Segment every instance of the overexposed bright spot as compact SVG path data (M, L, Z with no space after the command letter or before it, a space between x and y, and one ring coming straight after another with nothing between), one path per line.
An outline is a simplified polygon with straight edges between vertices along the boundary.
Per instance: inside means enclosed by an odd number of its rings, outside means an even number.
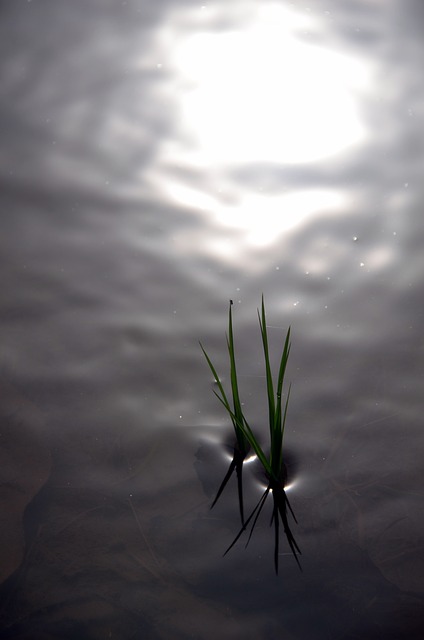
M306 177L291 184L290 174L284 173L288 164L297 164L301 173L303 164L342 158L366 139L367 130L359 109L360 96L371 84L371 71L359 58L326 47L325 32L330 28L322 14L303 11L265 0L250 6L250 14L234 19L230 30L228 15L209 5L207 11L196 10L196 22L191 11L178 10L162 29L157 43L152 48L156 60L166 59L167 75L158 96L175 111L174 129L164 136L150 169L143 168L143 185L199 217L203 217L211 233L207 234L199 227L174 233L173 242L184 253L196 251L208 252L220 260L239 261L242 250L276 244L283 235L308 223L317 216L339 215L346 205L345 193L336 186L317 188L317 181L309 185ZM319 36L307 38L305 31Z
M298 484L298 482L297 480L293 480L288 484L286 484L284 488L286 492L289 492L295 489Z
M289 483L284 486L284 491L288 492L293 490L298 486L299 482L296 478ZM266 489L268 485L265 481L258 481L257 483L257 487L262 490ZM272 488L271 491L272 493Z
M168 179L163 186L163 192L171 197L172 200L180 204L197 209L210 211L215 209L217 205L217 200L210 195L199 189L180 182L176 182Z
M223 456L225 460L231 461L233 460L234 454L233 452L223 450ZM256 460L257 460L257 456L254 454L249 456L244 459L243 464L250 464Z
M296 163L313 161L333 155L363 140L366 132L357 111L353 92L367 81L367 70L356 60L336 52L308 43L296 36L299 15L277 4L264 2L259 8L251 22L234 31L198 31L176 43L173 59L176 72L181 78L180 106L183 118L182 122L200 158L213 162L240 162L271 161Z
M280 236L286 232L298 227L305 223L318 213L326 216L338 213L345 204L345 198L341 192L336 190L314 189L294 191L281 195L272 195L268 196L260 193L242 192L233 197L235 202L229 204L221 200L218 193L214 197L193 187L169 181L164 186L164 190L174 201L186 206L202 211L209 219L220 226L244 232L246 242L252 246L264 246L279 240ZM220 254L226 253L226 248L221 247Z
M321 189L313 189L309 190L295 191L280 196L266 196L247 193L241 198L237 206L217 206L214 211L214 215L221 225L246 231L246 239L250 245L263 246L279 240L281 235L290 230L303 224L318 213L327 215L337 213L343 205L345 200L341 192Z

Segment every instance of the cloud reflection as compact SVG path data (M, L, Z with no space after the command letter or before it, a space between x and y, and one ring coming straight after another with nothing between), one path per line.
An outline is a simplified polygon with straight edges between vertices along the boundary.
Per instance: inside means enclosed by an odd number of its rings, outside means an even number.
M239 230L247 246L260 247L274 243L286 232L308 222L311 218L324 213L339 212L344 204L342 193L329 187L292 189L280 181L280 188L272 193L234 181L235 169L260 164L276 167L307 165L343 154L359 145L366 139L367 131L358 111L355 95L369 83L369 73L359 60L323 48L304 36L323 26L309 14L301 14L279 4L268 2L260 5L238 28L213 29L205 13L204 24L188 27L181 19L161 31L161 42L166 42L173 79L179 120L173 135L161 144L156 161L166 173L153 171L151 183L174 203L196 210L215 228ZM197 175L190 177L170 168L178 166L196 170ZM209 243L221 260L228 251Z

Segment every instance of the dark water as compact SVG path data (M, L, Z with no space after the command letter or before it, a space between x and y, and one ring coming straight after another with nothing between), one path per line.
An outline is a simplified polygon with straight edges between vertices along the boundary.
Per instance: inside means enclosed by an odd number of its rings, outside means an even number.
M0 1L1 358L1 638L158 638L289 639L421 638L424 631L422 437L424 224L422 183L424 92L422 74L424 14L422 2L269 2L198 2L4 0ZM228 464L224 452L229 430L197 342L200 338L226 375L225 333L228 300L233 298L238 360L243 398L250 422L266 435L263 365L256 312L262 291L266 297L270 337L275 363L289 323L293 341L288 374L293 386L285 441L292 459L290 499L300 524L293 528L303 554L301 574L282 538L279 578L273 572L273 535L265 513L247 550L242 543L221 557L239 528L235 485L212 512L208 507ZM257 482L247 467L247 504L251 508L261 493Z

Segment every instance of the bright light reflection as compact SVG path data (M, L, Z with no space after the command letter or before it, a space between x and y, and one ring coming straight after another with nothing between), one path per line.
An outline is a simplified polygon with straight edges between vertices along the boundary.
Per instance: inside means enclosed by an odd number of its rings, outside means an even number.
M297 480L293 480L293 481L289 483L284 486L284 490L287 492L291 491L296 488L297 485L299 484ZM263 482L259 482L258 485L261 489L262 490L263 490L267 489L268 485L267 484ZM270 491L272 492L272 488Z
M245 194L240 203L237 207L219 206L215 209L215 217L223 225L247 231L247 240L251 245L263 246L271 243L278 239L278 235L297 227L315 214L320 213L327 214L337 212L342 208L345 199L340 192L314 189L294 192L278 197L253 194Z
M173 56L177 72L185 82L181 105L185 125L198 149L198 155L210 162L231 162L270 161L295 163L314 161L334 154L364 139L365 131L356 109L352 92L365 84L368 74L358 61L298 39L295 35L300 16L274 3L264 3L258 10L251 24L239 31L221 32L205 31L181 40Z
M277 240L279 235L300 225L316 214L333 215L342 209L347 199L340 191L326 189L313 189L298 191L294 191L281 195L268 195L246 192L234 194L235 202L230 204L223 202L217 193L214 197L199 190L169 181L164 185L163 191L168 193L173 200L201 211L220 226L239 230L246 233L245 241L254 246L265 246ZM180 238L176 237L177 242L182 245L181 249L188 252L194 240L185 232L184 236ZM223 247L215 247L213 252L224 257L231 248L224 243Z
M254 454L249 456L244 459L243 464L250 464L256 460L257 458L258 457ZM233 455L226 451L223 451L223 456L226 460L231 461L233 460Z
M298 483L295 481L293 481L286 485L285 485L284 489L287 493L288 492L294 489Z
M249 23L242 23L239 31L212 31L207 22L189 32L165 28L162 34L174 72L179 128L162 146L157 157L161 168L148 178L163 196L167 191L170 200L192 208L198 214L202 213L218 228L232 228L241 232L247 245L262 246L277 242L282 234L307 222L314 216L340 212L345 203L345 195L335 190L315 188L283 191L284 164L315 162L344 152L365 139L366 131L357 109L355 93L371 83L370 70L358 60L307 42L295 34L317 25L311 16L288 10L276 2L259 3ZM282 166L282 188L274 187L271 192L232 180L231 169L261 162ZM202 247L221 259L235 259L234 246L211 237ZM184 251L193 251L200 243L192 243ZM184 238L175 238L176 242L187 243L186 233ZM178 167L177 177L172 167Z

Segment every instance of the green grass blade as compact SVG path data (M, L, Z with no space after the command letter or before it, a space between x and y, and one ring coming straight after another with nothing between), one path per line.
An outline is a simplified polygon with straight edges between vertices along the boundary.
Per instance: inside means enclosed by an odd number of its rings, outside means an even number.
M280 472L283 464L282 453L284 430L285 422L287 413L289 393L285 405L284 416L282 413L282 391L290 349L290 329L289 327L286 337L282 355L281 357L278 378L276 394L275 416L274 423L274 437L272 445L272 456L271 465L274 471L274 476L277 476Z
M221 396L214 390L213 391L214 393L224 406L229 414L233 424L233 426L237 436L237 441L240 446L241 443L246 444L241 439L243 435L239 428L238 424L242 415L237 418L231 409L231 406L229 402L221 381L217 372L212 362L203 346L200 341L200 346L204 354L213 375L215 381L218 386L219 391ZM243 453L247 453L246 447L244 445L243 449Z
M236 418L235 429L239 445L241 449L247 451L249 447L243 432L238 425L243 422L244 417L239 394L237 374L233 331L232 314L232 302L230 302L229 313L229 321L227 343L230 361L230 377L232 394L233 400L234 414Z
M287 413L288 407L291 391L291 384L290 384L285 404L285 408L282 422L281 433L281 438L283 439L285 427Z
M230 406L227 399L223 386L215 368L201 342L199 342L201 348L203 352L213 375L215 381L218 386L219 389L226 406L227 405Z
M286 337L283 351L280 364L277 387L277 397L281 396L284 379L291 346L290 336L291 332L291 328L289 327Z
M281 431L281 409L282 389L284 381L290 350L291 345L290 340L290 329L289 327L286 337L283 352L281 357L278 378L276 396L277 394L277 401L275 421L277 431Z
M269 418L269 423L271 442L271 451L274 433L275 406L274 397L274 392L271 368L270 363L269 354L268 337L267 333L264 297L262 296L261 314L258 312L259 321L263 346L265 360L266 378L267 396L268 400Z

